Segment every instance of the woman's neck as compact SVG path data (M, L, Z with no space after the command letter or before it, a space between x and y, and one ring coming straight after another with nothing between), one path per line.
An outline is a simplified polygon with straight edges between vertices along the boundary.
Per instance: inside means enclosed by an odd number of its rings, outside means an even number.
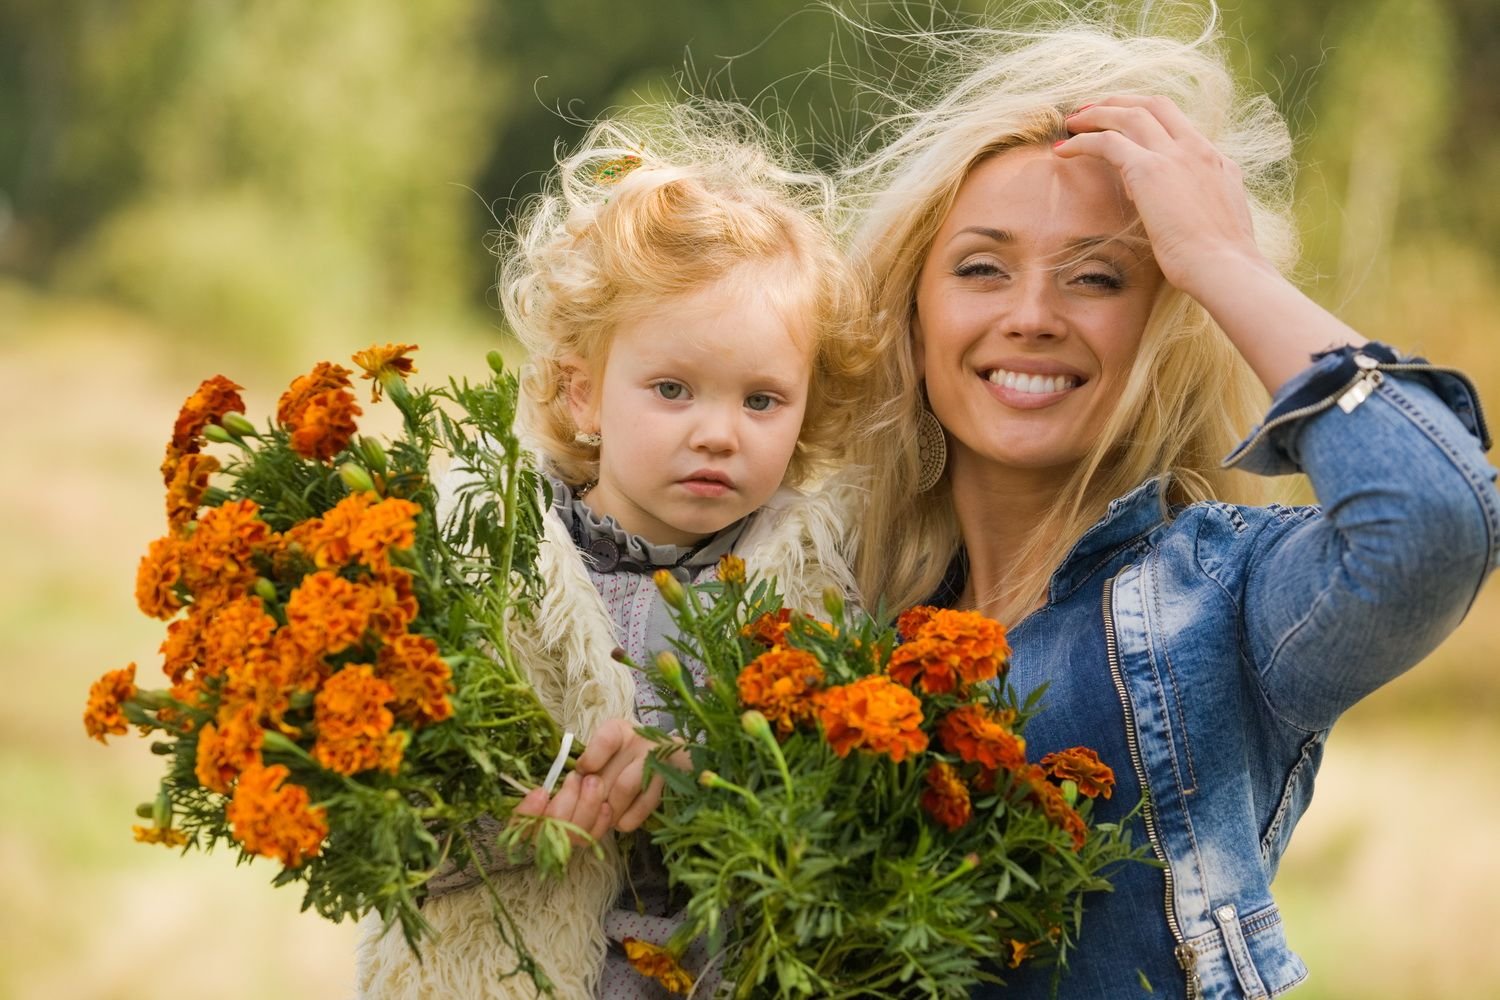
M968 574L960 600L961 605L994 616L1001 610L999 598L1037 530L1058 501L1070 469L1006 469L968 456L955 456L950 472L954 507L968 562Z

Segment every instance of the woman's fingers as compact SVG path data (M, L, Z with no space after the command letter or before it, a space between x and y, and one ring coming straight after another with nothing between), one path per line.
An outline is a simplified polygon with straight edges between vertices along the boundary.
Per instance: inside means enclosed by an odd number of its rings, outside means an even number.
M1087 106L1066 119L1068 130L1075 135L1104 132L1117 133L1143 149L1160 152L1168 149L1177 139L1161 119L1157 106L1140 103L1120 103L1125 99L1111 98L1106 101Z

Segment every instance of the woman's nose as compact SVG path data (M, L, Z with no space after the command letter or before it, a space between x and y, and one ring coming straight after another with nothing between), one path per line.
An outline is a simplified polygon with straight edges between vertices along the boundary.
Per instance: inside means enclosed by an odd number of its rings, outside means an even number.
M1022 339L1054 339L1062 335L1063 329L1060 313L1060 293L1049 269L1038 269L1026 273L1017 284L1010 301L1010 308L1003 318L1003 331L1007 337Z

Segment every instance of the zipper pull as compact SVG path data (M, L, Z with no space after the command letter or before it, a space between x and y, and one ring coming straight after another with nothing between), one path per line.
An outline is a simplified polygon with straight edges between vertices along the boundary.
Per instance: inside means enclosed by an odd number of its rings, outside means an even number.
M1345 413L1350 413L1366 400L1383 380L1383 374L1378 369L1378 361L1363 353L1355 353L1354 360L1361 372L1337 401L1338 405Z
M1191 945L1185 942L1178 945L1175 950L1175 956L1179 965L1185 971L1187 983L1187 1000L1198 1000L1201 996L1201 981L1196 969L1197 954Z

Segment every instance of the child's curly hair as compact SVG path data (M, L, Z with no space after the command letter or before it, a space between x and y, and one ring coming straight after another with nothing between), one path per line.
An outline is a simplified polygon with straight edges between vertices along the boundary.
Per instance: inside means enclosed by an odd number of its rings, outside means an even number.
M617 326L671 298L711 285L748 264L785 317L800 317L793 330L813 358L808 403L800 437L786 476L788 485L799 484L847 444L859 383L875 365L874 342L856 321L865 292L832 237L833 188L821 172L778 165L768 150L775 147L787 162L791 151L746 111L729 106L678 104L596 124L578 151L559 160L545 191L526 206L515 229L501 244L500 299L510 326L531 355L523 376L523 420L556 475L576 486L597 476L598 448L574 441L577 430L568 406L568 364L581 359L596 379L602 373Z

